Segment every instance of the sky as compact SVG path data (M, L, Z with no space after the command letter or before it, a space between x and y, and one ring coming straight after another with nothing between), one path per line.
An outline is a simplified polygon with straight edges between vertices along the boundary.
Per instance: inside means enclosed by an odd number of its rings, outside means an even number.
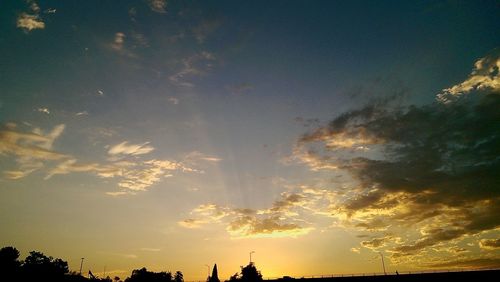
M34 249L68 261L71 270L78 271L83 257L83 272L127 277L133 269L144 267L154 271L182 271L186 280L205 280L208 266L217 263L220 279L227 279L252 259L264 277L296 276L382 272L382 255L388 272L439 269L500 267L500 78L499 1L244 1L90 0L40 1L2 1L0 12L0 245L18 247L23 258Z

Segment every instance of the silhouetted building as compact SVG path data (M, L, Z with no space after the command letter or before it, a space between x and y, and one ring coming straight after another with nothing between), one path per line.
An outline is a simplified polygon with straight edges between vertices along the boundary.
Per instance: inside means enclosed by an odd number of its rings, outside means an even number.
M209 282L220 282L219 277L218 279L218 274L217 265L215 264L213 268L212 274L210 278L209 277Z

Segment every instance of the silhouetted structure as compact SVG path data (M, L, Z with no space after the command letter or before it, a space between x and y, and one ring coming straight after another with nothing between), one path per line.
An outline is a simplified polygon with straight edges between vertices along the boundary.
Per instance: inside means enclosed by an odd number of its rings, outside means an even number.
M215 264L212 271L212 275L209 277L208 281L211 282L220 282L219 277L218 279L218 275L217 264Z

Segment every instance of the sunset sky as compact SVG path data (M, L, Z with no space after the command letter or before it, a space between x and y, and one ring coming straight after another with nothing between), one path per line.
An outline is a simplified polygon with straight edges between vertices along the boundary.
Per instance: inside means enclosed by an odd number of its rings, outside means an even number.
M68 261L71 270L79 271L81 257L85 257L83 270L126 278L133 269L144 267L154 271L183 271L186 280L205 280L208 266L217 263L221 280L227 279L249 261L249 252L264 277L318 275L339 273L382 272L380 254L384 255L388 272L426 269L500 267L500 5L498 1L261 1L72 0L52 1L1 1L0 8L0 245L19 248L22 259L33 249Z

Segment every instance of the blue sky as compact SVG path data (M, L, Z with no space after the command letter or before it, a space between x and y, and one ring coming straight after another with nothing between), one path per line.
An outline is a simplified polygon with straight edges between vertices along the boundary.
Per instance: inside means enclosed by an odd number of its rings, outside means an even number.
M80 256L88 257L88 269L101 269L103 265L123 276L141 265L156 270L181 269L188 279L203 279L206 263L217 262L223 278L237 271L252 249L264 276L294 275L378 271L379 266L372 257L383 250L391 269L499 266L497 223L473 229L476 218L485 218L498 208L498 179L487 173L499 165L494 153L499 131L490 125L476 135L462 128L475 122L495 121L495 114L489 112L498 92L499 5L494 1L377 1L145 1L26 1L3 2L0 14L0 100L0 169L4 172L0 181L2 235L0 243L17 247L24 252L37 249L68 259L72 268L78 267ZM401 224L408 211L434 210L434 214L419 220L408 217L409 225ZM445 151L419 150L414 144L437 144L437 135ZM465 178L480 175L485 179L482 188L470 188ZM453 129L476 142L451 141ZM390 172L402 179L386 178L380 163L397 169ZM463 198L449 201L449 186L454 186ZM463 110L466 117L461 123L449 117ZM424 163L416 154L435 158L436 163ZM477 154L456 151L461 145ZM442 242L431 236L447 232ZM403 160L416 165L407 170ZM479 206L485 207L481 214L474 213ZM437 232L438 223L448 228ZM481 143L490 146L479 150ZM431 126L442 121L442 127Z

